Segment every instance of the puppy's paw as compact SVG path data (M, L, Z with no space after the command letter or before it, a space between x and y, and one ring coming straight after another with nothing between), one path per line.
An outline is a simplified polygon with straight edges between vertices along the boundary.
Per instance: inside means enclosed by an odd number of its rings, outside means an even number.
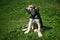
M33 27L32 25L32 29L35 29Z
M26 34L29 32L29 31L28 30L23 33Z
M34 29L34 32L37 32L37 29Z
M22 29L22 31L26 31L28 29L26 28L27 29Z
M42 35L39 31L38 33L38 37L42 37Z

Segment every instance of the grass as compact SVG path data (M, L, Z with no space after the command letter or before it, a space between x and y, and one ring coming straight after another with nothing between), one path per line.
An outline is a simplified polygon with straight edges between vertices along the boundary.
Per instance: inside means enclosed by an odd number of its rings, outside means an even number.
M60 40L60 1L58 0L0 0L0 40ZM26 13L25 8L30 4L32 3L38 6L40 10L41 17L43 22L43 25L47 27L45 28L50 28L51 26L51 29L45 29L47 30L43 32L42 30L43 37L42 38L38 38L37 33L31 31L30 33L26 34L23 33L22 30L28 22L29 20L28 21L29 17L29 14Z

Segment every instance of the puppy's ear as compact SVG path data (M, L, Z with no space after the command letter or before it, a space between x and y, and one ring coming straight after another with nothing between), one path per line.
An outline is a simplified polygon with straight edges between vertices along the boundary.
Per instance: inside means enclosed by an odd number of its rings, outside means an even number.
M32 4L27 7L34 9L35 9L35 5Z
M39 12L39 8L37 7L35 7L35 9L38 13Z

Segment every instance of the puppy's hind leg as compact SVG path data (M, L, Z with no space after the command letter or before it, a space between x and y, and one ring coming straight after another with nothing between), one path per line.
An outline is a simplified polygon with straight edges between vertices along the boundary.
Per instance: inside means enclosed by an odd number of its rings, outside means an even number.
M22 31L26 31L28 29L26 28L24 29L22 29Z
M22 29L22 31L26 31L28 26L28 23L25 27L27 28Z
M30 19L27 30L24 32L25 34L29 32L32 25L33 19Z

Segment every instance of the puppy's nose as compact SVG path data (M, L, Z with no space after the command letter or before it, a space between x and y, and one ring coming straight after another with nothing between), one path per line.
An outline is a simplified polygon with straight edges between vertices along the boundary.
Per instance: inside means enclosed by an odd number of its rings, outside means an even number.
M25 10L28 12L28 9Z
M27 12L27 9L26 10Z

